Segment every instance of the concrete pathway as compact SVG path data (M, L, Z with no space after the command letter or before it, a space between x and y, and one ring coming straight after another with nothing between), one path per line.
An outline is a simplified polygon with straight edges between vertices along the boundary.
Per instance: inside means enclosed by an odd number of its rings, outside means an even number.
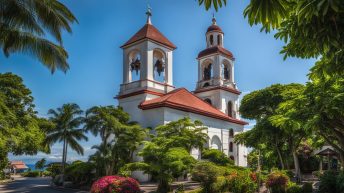
M60 189L51 188L50 183L51 178L38 178L40 177L34 178L29 178L25 177L15 176L13 182L4 185L0 185L0 192L3 193L89 193L86 191L72 190Z

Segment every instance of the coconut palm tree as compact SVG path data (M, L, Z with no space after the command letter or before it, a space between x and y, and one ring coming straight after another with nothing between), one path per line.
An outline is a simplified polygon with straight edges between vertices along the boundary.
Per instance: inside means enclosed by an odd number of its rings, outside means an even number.
M84 151L83 147L79 143L80 140L88 140L84 133L84 129L77 129L84 121L84 117L80 116L83 112L78 105L73 103L68 103L70 104L65 104L61 107L57 108L56 110L50 109L47 113L51 115L50 119L55 125L55 127L47 132L47 139L46 139L49 144L53 144L57 142L63 142L62 168L64 174L65 165L67 158L67 154L68 146L79 154L83 155Z
M0 47L7 58L11 53L23 53L31 55L35 57L53 72L57 69L59 69L65 72L69 69L69 65L67 62L68 54L62 44L62 38L61 34L64 30L71 33L71 24L78 21L69 9L57 0L0 0ZM56 43L45 38L48 34L58 42Z
M42 176L42 171L44 168L46 164L46 159L44 158L40 159L42 160L37 161L35 165L35 169L38 169L39 171L40 176Z

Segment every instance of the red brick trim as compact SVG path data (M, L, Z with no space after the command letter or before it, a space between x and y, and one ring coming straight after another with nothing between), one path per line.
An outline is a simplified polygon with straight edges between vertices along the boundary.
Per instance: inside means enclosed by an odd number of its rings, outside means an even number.
M138 95L146 93L146 94L150 94L158 96L163 96L164 94L165 93L161 93L154 91L146 89L144 90L142 90L126 94L116 96L115 98L117 99L121 99L129 97Z
M234 94L240 95L242 93L239 90L231 88L220 86L216 86L218 87L206 88L194 91L192 92L196 93L200 93L209 91L214 90L220 89L226 91L230 92Z

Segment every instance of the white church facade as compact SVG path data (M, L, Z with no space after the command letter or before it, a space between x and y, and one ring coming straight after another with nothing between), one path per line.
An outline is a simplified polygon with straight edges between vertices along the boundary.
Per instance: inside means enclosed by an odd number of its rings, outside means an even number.
M238 113L239 103L238 99L241 92L237 88L234 77L234 58L232 53L224 48L224 34L220 27L216 24L216 19L213 18L211 26L207 29L206 36L206 48L200 52L197 58L198 62L198 79L195 91L191 92L184 88L175 88L173 85L173 52L177 47L171 42L156 28L151 24L151 13L148 11L147 23L121 47L123 50L123 82L120 86L120 91L117 97L119 104L126 112L130 114L132 121L136 121L144 127L149 127L153 128L159 125L178 120L184 117L188 117L192 120L200 120L208 129L206 131L209 137L208 147L217 149L225 153L229 158L233 159L236 165L243 166L247 166L247 152L246 147L234 143L234 135L244 131L244 127L247 123L241 120ZM196 159L200 159L200 152L194 149L191 153Z

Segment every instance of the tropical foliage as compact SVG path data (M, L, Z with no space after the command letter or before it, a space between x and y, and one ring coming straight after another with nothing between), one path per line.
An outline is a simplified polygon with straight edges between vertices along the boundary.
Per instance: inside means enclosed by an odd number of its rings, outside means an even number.
M191 174L194 181L200 182L203 189L203 192L208 193L213 193L217 192L217 190L215 186L215 182L216 182L221 173L221 172L220 168L215 165L214 163L206 161L199 161L194 167Z
M118 174L121 168L127 163L131 162L138 147L142 145L143 141L147 136L147 130L138 125L137 123L129 122L129 115L119 107L109 106L101 106L97 107L93 107L86 111L85 130L89 131L95 135L100 135L102 142L100 145L93 146L92 148L98 150L94 155L90 156L90 161L95 163L97 168L98 176Z
M95 178L95 167L94 163L78 161L74 161L74 162L67 166L65 170L66 180L68 181L72 181L75 186L78 187L82 186L86 186L92 183Z
M64 174L65 165L67 158L68 147L75 151L79 154L83 155L84 151L83 147L79 143L80 140L88 140L84 133L83 129L78 127L83 123L84 119L81 115L83 112L77 104L72 103L68 103L60 107L55 110L51 108L47 114L51 114L50 121L54 123L54 127L47 131L47 135L46 142L49 144L53 144L57 142L62 142L63 146L62 159L62 169Z
M49 152L49 147L44 144L45 134L44 130L45 128L45 120L37 117L37 113L34 109L33 98L31 95L31 91L23 84L23 80L18 76L11 73L7 73L3 74L0 74L0 163L6 163L4 164L0 164L0 173L2 173L2 169L7 166L7 154L10 152L16 155L26 154L33 155L37 153L38 151Z
M206 129L200 121L191 121L190 118L184 118L179 120L170 122L165 125L161 125L155 128L156 135L152 136L151 141L146 141L142 150L138 155L143 157L143 162L136 162L125 166L130 170L141 169L146 173L151 174L158 182L158 188L157 192L166 192L170 190L170 184L173 179L184 175L189 172L196 161L190 154L191 150L194 148L202 149L207 139L207 134L202 131Z
M57 0L0 0L0 46L5 56L9 56L14 53L25 53L33 56L46 66L53 72L57 69L61 70L65 72L69 69L68 58L68 54L63 46L62 35L63 30L72 33L71 24L77 21L76 19L69 9ZM58 41L56 43L46 38L48 35Z
M292 155L294 165L296 169L296 176L300 177L300 166L297 151L301 142L307 138L310 135L304 127L304 116L300 116L296 117L292 116L295 111L297 111L297 106L294 105L294 101L299 99L302 95L304 90L304 86L299 84L280 85L276 84L261 90L255 91L247 95L243 98L240 110L244 118L253 119L257 122L253 129L249 131L236 136L236 142L243 143L249 146L266 151L270 151L278 157L281 168L284 169L286 164L286 156Z
M204 151L203 149L201 156L202 154L202 159L204 159L214 163L214 164L224 166L230 165L234 165L234 161L232 160L226 155L221 151L216 149L205 149Z

